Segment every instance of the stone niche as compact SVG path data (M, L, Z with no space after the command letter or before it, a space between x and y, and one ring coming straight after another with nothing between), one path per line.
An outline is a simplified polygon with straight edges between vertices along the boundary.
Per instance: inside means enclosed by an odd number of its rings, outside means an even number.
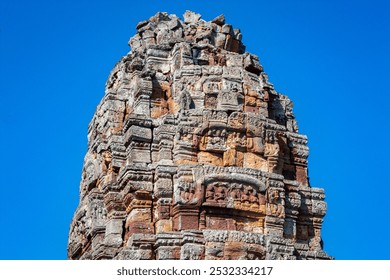
M307 136L299 134L290 99L276 91L261 65L258 56L245 52L241 32L225 22L223 14L210 21L202 20L199 14L187 10L183 19L161 12L136 26L137 33L129 40L131 51L116 64L107 81L105 93L88 128L88 149L85 157L80 186L80 202L70 226L68 249L68 259L157 259L161 260L190 259L331 259L322 249L321 228L327 207L323 190L310 186L307 174L308 153Z
M173 225L175 230L202 229L206 229L239 230L251 232L264 232L264 220L266 212L266 200L265 198L266 188L263 182L252 177L238 174L233 176L229 173L222 173L207 176L193 183L186 185L178 185L173 208Z

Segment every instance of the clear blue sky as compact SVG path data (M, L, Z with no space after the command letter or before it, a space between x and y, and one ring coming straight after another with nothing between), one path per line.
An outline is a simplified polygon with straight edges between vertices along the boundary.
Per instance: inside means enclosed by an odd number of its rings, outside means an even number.
M73 214L78 204L78 195L83 159L87 146L87 127L104 92L105 81L116 62L129 51L128 39L135 34L135 25L162 10L180 16L188 9L198 12L207 21L224 12L228 23L241 30L248 51L257 55L277 90L289 96L295 104L294 110L301 133L308 134L310 147L309 172L311 185L325 188L328 211L323 227L323 236L326 251L338 259L390 259L390 243L388 239L390 227L389 175L389 128L390 96L389 92L390 70L390 1L350 1L344 0L268 1L191 1L187 0L141 1L27 1L0 1L0 142L3 157L0 163L0 259L65 259L69 226Z

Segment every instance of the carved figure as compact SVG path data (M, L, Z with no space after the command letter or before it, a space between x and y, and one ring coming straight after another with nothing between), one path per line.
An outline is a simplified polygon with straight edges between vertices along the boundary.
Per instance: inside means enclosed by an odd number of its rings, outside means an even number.
M248 188L244 188L241 195L241 202L245 204L249 204L250 202L250 194Z
M215 201L214 196L215 195L215 191L214 186L210 185L208 185L206 191L206 201Z
M216 189L215 196L215 200L218 202L223 202L225 199L225 188L222 186L218 186Z

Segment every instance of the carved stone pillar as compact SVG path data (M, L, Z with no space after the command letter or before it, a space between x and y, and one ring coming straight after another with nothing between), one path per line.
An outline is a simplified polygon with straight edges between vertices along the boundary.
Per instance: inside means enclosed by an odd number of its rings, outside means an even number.
M147 191L139 190L134 193L133 198L130 202L126 209L127 214L125 227L126 231L126 237L130 236L136 233L150 234L154 234L154 227L152 221L152 200L151 193Z
M181 253L182 238L182 234L178 232L173 232L171 233L161 233L156 235L155 249L156 255L156 259L159 260L173 260L180 259Z
M278 236L283 236L283 232L285 217L285 193L283 187L283 182L271 180L268 181L267 196L267 205L265 221L265 234L268 234Z
M301 198L298 192L299 186L298 182L286 180L284 182L286 191L285 200L285 211L284 234L284 238L296 239L297 229L297 221L299 213L299 209L301 205Z

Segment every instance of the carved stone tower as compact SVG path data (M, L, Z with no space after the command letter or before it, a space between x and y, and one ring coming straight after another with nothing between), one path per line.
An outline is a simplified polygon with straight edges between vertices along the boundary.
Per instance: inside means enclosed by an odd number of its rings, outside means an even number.
M69 259L324 259L331 258L322 250L321 227L327 207L323 189L311 187L307 175L307 136L300 134L292 111L292 103L288 97L276 92L255 55L245 52L240 31L225 23L224 15L209 22L202 20L199 14L187 11L183 21L174 15L160 13L137 25L137 33L130 41L131 51L116 64L107 81L105 95L98 106L88 130L88 150L85 158L80 187L80 202L70 227L68 254Z

